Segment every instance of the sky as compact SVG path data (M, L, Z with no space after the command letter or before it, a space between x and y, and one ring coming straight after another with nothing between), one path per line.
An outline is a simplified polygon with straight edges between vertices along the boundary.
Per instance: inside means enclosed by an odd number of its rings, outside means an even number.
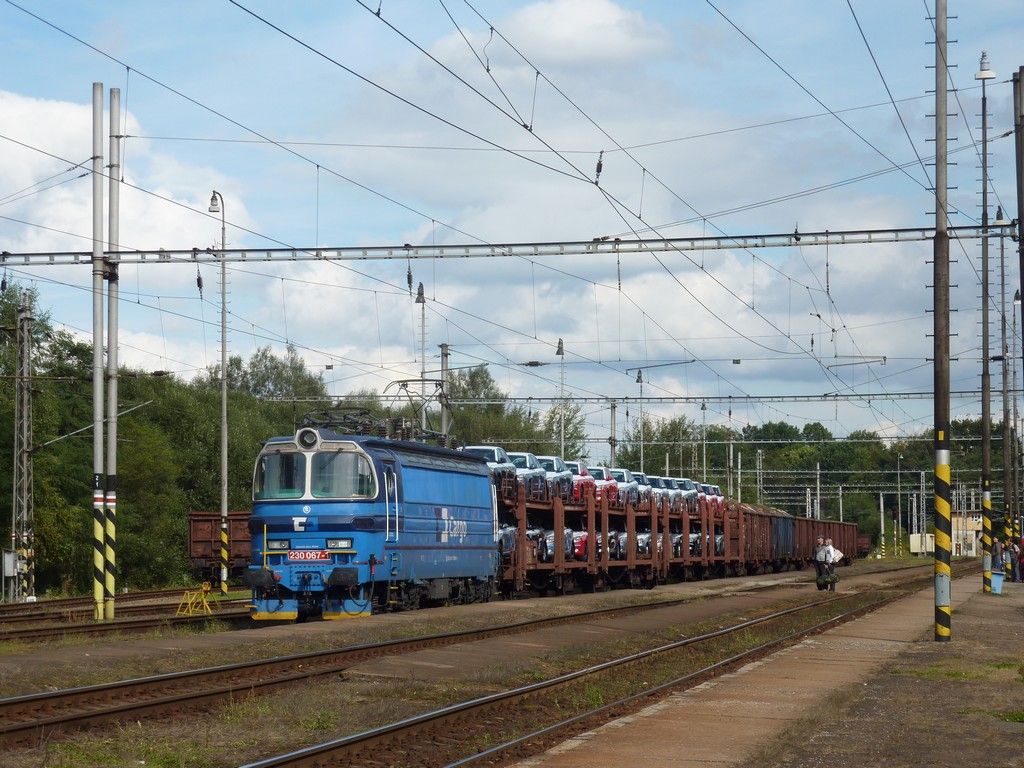
M123 125L120 228L122 249L217 247L222 217L207 210L212 189L223 194L229 248L528 242L932 226L933 84L930 3L869 1L683 2L428 0L328 2L3 2L0 12L0 248L13 254L91 249L91 83L122 89ZM931 390L931 243L921 243L623 255L394 262L231 264L228 271L229 351L247 358L258 346L293 346L335 395L416 377L421 369L419 314L407 289L407 270L426 288L426 370L437 371L440 343L451 344L453 367L486 363L500 386L516 397L557 397L561 388L557 340L565 340L565 393L621 399L639 395L636 367L644 367L644 395L725 396L877 392L870 402L689 404L644 407L656 419L679 415L737 428L770 420L822 423L838 437L863 428L891 437L921 432L932 424L931 400L887 400L886 393ZM990 219L1000 202L1014 212L1011 76L1024 29L1024 7L1016 0L951 1L950 72L951 223L959 226L980 221L980 90L974 76L984 49L997 76L989 82ZM126 365L191 377L219 360L219 268L194 265L122 266L119 358ZM952 250L952 389L980 389L980 242ZM7 279L35 286L53 321L84 339L92 337L89 266L11 266ZM606 456L610 411L605 405L586 405L591 458ZM953 400L953 418L979 415L980 396ZM993 309L999 310L999 247L992 241ZM619 406L619 425L640 415L636 403ZM1009 295L1018 281L1014 257L1006 256ZM999 352L999 315L992 314L992 355Z

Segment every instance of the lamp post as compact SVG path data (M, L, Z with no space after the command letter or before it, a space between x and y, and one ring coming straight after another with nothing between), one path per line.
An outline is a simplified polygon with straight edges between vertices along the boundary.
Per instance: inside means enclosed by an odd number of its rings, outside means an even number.
M981 81L982 93L981 104L982 118L981 137L982 205L981 217L982 223L981 253L982 267L981 283L982 319L982 372L981 376L982 394L982 516L983 572L983 592L991 592L991 440L989 336L989 285L988 218L987 203L988 199L987 112L986 81L995 77L995 73L989 69L987 53L982 51L979 69L974 78Z
M560 457L565 458L565 396L564 387L565 357L563 339L559 338L557 343L556 356L560 356L560 387L559 396L560 400L559 407Z
M226 336L227 324L226 301L226 208L222 195L213 189L208 210L212 213L220 213L222 222L220 250L221 260L221 360L220 373L221 395L221 474L220 500L221 522L220 585L221 593L226 595L228 590L227 582L228 578L228 435L227 412L227 341Z

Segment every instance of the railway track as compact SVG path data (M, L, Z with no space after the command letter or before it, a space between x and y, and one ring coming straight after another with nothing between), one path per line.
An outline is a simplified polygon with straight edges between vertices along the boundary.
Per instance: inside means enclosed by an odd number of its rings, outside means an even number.
M534 714L542 708L535 703L543 697L551 697L558 691L665 654L712 641L803 612L850 600L852 593L788 609L605 662L539 682L445 707L374 729L248 764L244 768L292 768L335 765L355 766L438 765L438 760L449 760L460 752L460 745L471 744L489 734L501 733L508 727L509 713L529 707ZM771 651L785 643L859 615L864 609L849 611L729 657L637 695L650 696L726 669ZM468 757L456 757L450 765L468 765L498 757L500 753L533 739L552 735L556 729L596 716L614 706L622 706L635 696L629 696L607 707L596 707L570 719L546 727L482 752L472 752ZM870 607L878 607L889 600L882 600Z
M229 700L320 676L335 674L366 660L505 635L519 634L547 627L638 613L692 601L693 596L630 606L622 606L518 622L504 625L331 649L154 676L110 683L0 699L0 745L34 742L68 731L102 723L191 710L196 706ZM821 599L813 601L812 605L821 605Z
M438 765L447 763L448 768L503 763L514 754L519 758L534 751L525 749L531 742L559 740L585 724L588 728L636 708L650 698L703 681L761 657L812 634L852 619L899 599L928 580L924 577L868 605L856 606L820 621L718 660L657 685L623 696L612 702L587 709L569 718L561 718L560 705L551 701L558 694L590 684L597 686L601 678L616 673L627 674L631 668L687 648L707 644L755 627L764 626L805 612L839 605L862 595L855 593L843 594L737 623L706 634L690 637L608 661L529 685L455 704L367 731L248 764L242 768L321 768L334 765L377 767L400 765ZM542 712L557 715L545 725L481 751L471 745L483 743L492 744L495 735L504 733L516 719L510 713L529 711L532 719Z
M335 674L367 660L505 635L519 634L543 628L638 613L693 601L692 597L640 605L615 607L483 628L357 645L154 676L110 683L0 699L0 746L28 742L101 723L187 710L197 705L232 699L315 677Z
M10 603L0 604L0 619L5 621L10 617L40 611L65 610L78 608L91 610L94 603L93 597L88 596L80 597L56 598L42 600L32 603ZM117 596L116 600L119 607L125 603L165 598L180 597L186 588L182 588L136 591L122 594Z
M56 610L40 610L35 612L11 615L0 618L3 627L8 628L18 625L39 624L63 624L84 623L90 620L92 615L92 604L85 607L73 607ZM180 601L160 603L140 603L117 606L117 617L174 614ZM210 601L221 607L229 606L236 607L248 604L248 600L241 599L222 601ZM175 596L180 598L180 592Z
M186 626L207 623L213 621L238 621L249 618L249 609L245 607L217 611L211 614L202 614L189 616L163 615L154 615L154 606L138 606L147 610L139 612L146 614L136 618L120 619L103 623L91 622L46 624L39 626L21 627L0 631L0 642L11 641L52 640L78 636L86 636L93 637L118 634L132 634L172 626Z

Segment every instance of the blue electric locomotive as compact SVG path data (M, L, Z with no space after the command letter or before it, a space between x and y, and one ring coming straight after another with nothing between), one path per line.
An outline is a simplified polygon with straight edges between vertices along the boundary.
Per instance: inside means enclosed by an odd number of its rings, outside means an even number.
M254 504L250 524L252 535L252 561L246 573L246 582L253 590L251 617L258 620L293 620L316 616L334 619L369 615L374 609L411 609L430 602L472 602L491 598L499 564L496 497L486 462L468 454L412 442L340 434L328 428L303 427L293 436L272 438L264 444L254 470Z

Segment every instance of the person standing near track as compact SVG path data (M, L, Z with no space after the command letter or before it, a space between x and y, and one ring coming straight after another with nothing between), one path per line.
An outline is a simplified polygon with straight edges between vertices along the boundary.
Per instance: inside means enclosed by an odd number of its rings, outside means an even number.
M993 536L991 548L991 567L992 571L1003 573L1003 548L1002 543L998 537Z
M1020 551L1017 545L1009 538L1007 538L1004 547L1005 556L1008 560L1011 569L1010 574L1010 581L1017 582L1021 581L1020 568Z
M816 570L816 583L819 590L825 590L829 585L827 579L832 557L831 547L827 546L824 536L819 535L816 540L814 558L814 562Z
M835 572L837 563L842 558L842 553L834 548L832 538L825 538L825 546L827 561L826 573L828 585L828 591L835 592L838 578Z

